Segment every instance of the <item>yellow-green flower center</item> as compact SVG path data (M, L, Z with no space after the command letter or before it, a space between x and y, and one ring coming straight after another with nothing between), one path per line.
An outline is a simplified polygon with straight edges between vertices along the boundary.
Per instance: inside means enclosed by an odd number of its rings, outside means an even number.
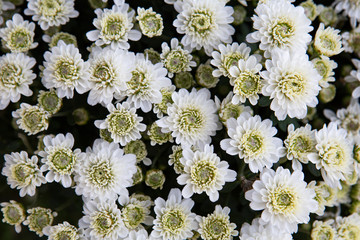
M64 6L63 1L59 0L40 0L38 4L39 10L40 15L47 18L55 18L58 14L58 13L63 11L64 10Z
M280 79L278 83L278 87L279 87L281 92L288 98L291 100L297 98L303 94L305 90L305 79L300 75L296 73L287 73Z
M129 93L133 95L138 95L145 94L150 88L150 84L149 77L150 77L148 73L137 69L132 72L132 78L125 84L127 84Z
M118 225L119 224L119 220L117 216L113 213L109 211L102 211L97 213L92 218L91 216L92 220L90 224L91 226L97 234L105 238L106 237L110 235Z
M205 9L200 9L198 10L194 10L187 21L185 23L187 26L189 31L193 34L198 35L202 37L206 37L216 26L214 19L214 13L211 12Z
M294 191L291 189L279 186L278 187L272 190L269 195L269 202L271 206L271 210L276 214L285 214L293 212L297 206L297 197Z
M194 164L191 168L190 172L190 176L193 183L194 184L199 187L203 188L207 188L211 186L215 183L217 175L218 175L217 168L212 160L208 159L204 159L194 163Z
M261 88L261 85L260 76L249 71L243 71L245 72L241 72L239 76L234 80L234 93L238 95L242 95L243 96L248 97L255 94L259 92Z
M6 42L7 46L11 49L9 50L24 52L30 49L30 47L33 41L33 39L30 32L25 28L21 27L17 27L9 33L9 41Z
M265 147L264 144L264 138L260 131L256 130L248 130L248 131L244 133L240 140L242 148L243 151L246 156L251 157L255 155L255 156L260 154L263 153Z
M182 132L191 133L195 133L201 130L203 127L205 123L205 118L204 120L203 114L200 110L200 109L193 107L187 107L189 108L181 109L179 112L179 116L178 120L179 130Z
M272 26L271 30L272 44L281 47L281 46L289 44L291 42L291 38L294 36L295 32L294 23L289 19L285 17L281 17L275 21Z
M88 170L89 180L90 178L91 183L100 188L102 188L110 186L114 183L114 179L115 177L111 167L109 163L105 161L98 160L98 162L91 165Z
M109 14L104 17L101 21L101 36L106 40L114 41L118 41L124 38L125 35L128 30L127 28L128 22L127 16L123 14L119 14L113 13L115 14Z
M113 134L119 135L122 136L126 135L132 131L134 129L136 120L134 115L129 111L128 110L123 108L124 109L116 110L109 114L106 120L108 124L108 130Z
M6 63L1 66L0 67L0 75L1 85L2 85L6 88L15 88L21 85L22 78L22 70L19 66L15 64Z
M14 165L11 170L12 174L12 175L17 182L24 184L29 184L31 180L31 177L34 172L34 167L29 164L23 163L21 163Z
M169 210L161 216L161 224L164 231L168 232L168 234L176 234L182 230L183 230L184 225L185 227L186 215L179 209L175 208Z
M76 163L76 157L73 153L71 149L65 148L58 148L53 151L48 155L49 165L52 170L58 173L63 174L70 174L73 172L75 163Z
M127 204L122 210L122 214L124 219L124 223L126 227L130 229L134 229L140 225L144 220L146 215L145 214L145 209L142 207L138 205L134 204Z
M56 64L55 69L54 75L58 82L59 81L66 83L64 84L70 85L72 86L76 80L78 80L80 76L79 67L75 65L74 60L65 57L61 57Z

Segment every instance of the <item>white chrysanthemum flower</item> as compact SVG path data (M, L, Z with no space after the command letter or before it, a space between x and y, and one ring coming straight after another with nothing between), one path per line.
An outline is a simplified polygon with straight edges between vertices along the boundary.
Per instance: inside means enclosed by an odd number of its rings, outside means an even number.
M333 27L327 27L325 30L325 25L321 22L318 29L316 32L314 40L314 47L317 52L322 55L329 57L336 55L340 53L344 50L342 47L342 43L341 39L340 30L332 28Z
M350 22L353 28L355 28L360 19L360 5L358 1L356 0L336 0L334 3L335 7L335 11L338 13L342 11L350 18Z
M144 8L138 7L137 9L138 15L135 19L139 21L139 25L141 30L144 35L150 38L154 37L155 36L161 36L163 31L163 20L160 14L156 13L150 6L150 8L145 10Z
M360 107L357 97L356 99L352 98L351 99L350 103L346 109L345 108L337 109L336 115L332 110L326 109L324 110L324 114L330 121L335 123L340 127L346 130L347 132L347 137L353 139L357 136L359 136L360 130Z
M324 125L322 129L316 132L315 135L317 143L316 147L317 153L312 153L308 155L310 161L315 164L317 169L321 169L321 173L324 180L330 187L335 188L341 188L340 180L345 180L345 176L351 173L351 169L353 165L353 158L352 153L353 149L353 145L347 137L347 132L343 129L338 129L337 123L330 122L328 126Z
M172 94L176 89L177 88L173 85L171 85L168 87L160 89L160 91L162 95L162 99L160 103L155 103L153 106L153 112L156 113L156 114L158 118L162 118L164 114L167 114L167 109L169 104L171 105L173 102L172 98Z
M31 96L33 92L30 90L29 85L31 85L36 76L31 69L36 63L35 58L29 57L23 53L8 53L0 57L0 110L5 109L10 102L15 102L19 101L21 95L27 96Z
M209 197L210 201L214 202L218 200L219 196L219 191L222 189L226 182L232 182L236 180L237 173L229 168L229 164L225 161L221 161L221 160L214 151L214 147L206 144L203 149L193 151L189 148L185 148L182 152L183 156L180 160L184 167L184 173L177 178L177 182L181 185L185 185L182 191L183 198L190 198L195 193L200 194L205 191Z
M32 16L32 21L37 21L40 26L42 30L46 30L50 27L64 25L71 19L69 18L75 18L79 16L79 12L74 9L75 0L28 0L28 4L26 9L24 11L25 15Z
M316 220L317 221L314 221L311 232L311 239L316 240L320 240L325 239L330 240L334 240L338 239L338 236L336 230L333 225L334 224L334 220L332 219L330 219L326 221L325 222Z
M308 154L316 152L315 145L316 145L315 132L314 130L311 130L311 125L307 124L303 127L295 129L294 125L290 124L288 127L288 135L284 142L287 154L287 159L292 161L292 168L295 170L302 170L302 166L301 163L306 164L309 162Z
M211 136L215 135L217 130L221 129L222 126L216 113L217 109L216 105L213 100L210 99L210 91L204 88L197 91L194 87L190 93L184 89L180 89L179 91L172 94L173 103L167 108L168 115L155 122L162 128L162 132L172 132L172 136L176 138L176 143L184 145L196 145L201 146L211 143Z
M255 56L250 56L247 60L240 59L237 66L231 67L229 71L230 77L230 84L235 87L233 89L234 96L232 99L232 104L238 104L239 102L244 103L248 99L252 105L256 105L259 98L258 93L262 92L262 88L264 85L264 80L260 77L259 73L262 68L262 66L258 61Z
M118 201L122 207L121 209L122 213L122 218L126 228L130 230L130 232L135 231L133 230L143 229L143 228L142 224L151 225L153 224L154 217L150 216L150 208L152 204L153 203L149 200L140 200L136 198L127 196L128 195L124 195L119 197Z
M227 121L228 134L230 138L224 139L220 142L221 148L226 151L230 155L237 155L248 164L251 171L255 173L261 171L265 168L271 168L274 163L278 162L279 158L285 155L285 151L282 140L280 138L274 137L277 132L276 128L272 126L272 121L268 119L262 121L259 115L253 116L246 112L244 112L236 119L232 118Z
M226 126L226 123L228 119L233 118L237 119L243 112L247 112L251 115L253 115L253 111L250 106L246 106L240 103L234 104L232 103L232 99L234 95L232 91L230 91L227 96L223 99L220 105L219 112L218 110L219 117L222 123Z
M19 128L25 131L29 135L33 135L38 133L47 129L49 124L49 114L43 109L37 106L32 106L26 103L20 103L20 108L15 111L12 112L12 116L16 119L17 119L16 122Z
M58 134L54 137L50 135L45 136L43 140L44 144L44 150L39 152L39 154L42 158L41 160L43 164L41 167L42 172L48 171L45 177L48 182L54 182L52 181L60 182L66 188L70 187L73 181L71 176L75 170L76 171L79 166L80 162L79 156L82 150L78 149L72 150L74 143L74 136L70 133L65 134Z
M182 199L181 192L179 189L171 189L166 201L159 197L155 200L155 204L154 211L156 215L156 219L154 220L154 224L153 229L151 233L151 237L164 240L179 240L191 238L193 234L192 230L196 230L198 228L198 224L195 218L196 214L192 213L191 210L194 204L194 201L190 199Z
M96 240L100 239L115 240L122 239L128 235L128 230L125 226L122 219L121 212L114 201L109 201L99 202L91 200L87 200L84 205L83 217L79 221L79 227L84 229L84 235L90 240Z
M249 57L251 50L245 43L241 43L240 45L236 42L233 43L224 45L225 44L220 44L218 47L219 51L213 51L212 53L212 57L211 64L217 68L213 71L213 76L215 77L219 77L222 75L226 77L230 75L229 71L232 66L237 66L240 59L244 59L245 61Z
M99 8L94 11L97 16L93 21L93 25L98 29L90 31L86 34L87 38L91 41L95 41L95 45L100 46L107 45L111 44L111 48L115 50L115 49L119 48L124 49L129 49L130 47L128 40L138 41L141 37L141 33L137 30L132 29L134 25L133 23L135 12L134 10L130 10L128 4L126 4L124 0L115 0L112 9L101 9Z
M321 81L321 77L314 67L311 61L308 60L308 56L300 51L290 52L282 50L274 51L273 50L272 59L266 61L266 71L261 72L260 74L265 80L264 86L262 89L262 94L271 98L272 100L270 107L275 113L275 116L280 120L284 120L287 115L291 118L303 118L306 116L308 107L314 107L318 104L317 96L320 90L319 82Z
M140 122L144 119L136 114L136 109L132 105L127 102L121 103L117 103L115 107L113 104L108 104L107 107L109 114L107 115L105 120L96 120L95 125L100 129L107 129L111 133L111 137L115 143L119 143L124 146L132 140L136 140L141 138L140 132L146 131L146 125Z
M23 221L24 221L26 216L24 207L19 203L13 200L10 200L10 202L2 202L0 203L2 214L3 212L3 217L2 222L6 223L10 225L14 225L15 226L15 230L18 234L19 233L21 232L21 225Z
M341 34L343 47L345 52L353 53L354 51L359 57L360 55L360 45L358 44L360 40L360 26L356 28L355 28L348 32L344 32Z
M241 228L240 233L240 240L279 240L277 239L286 240L291 240L293 239L290 233L285 232L279 228L278 228L274 226L269 223L264 225L260 223L260 218L255 218L254 220L253 218L251 225L248 223L244 223Z
M52 226L48 226L44 228L43 232L48 238L48 240L61 240L65 239L70 240L85 240L82 229L79 229L65 221L65 222Z
M251 43L260 42L259 48L265 51L265 57L270 57L271 52L275 49L294 50L303 54L306 54L307 46L311 40L311 35L307 34L314 29L310 26L311 22L306 16L304 12L304 8L300 7L301 6L296 7L286 0L269 0L265 3L259 4L255 9L256 14L251 18L254 22L253 26L256 31L247 35L246 40Z
M161 63L154 64L149 60L142 54L136 54L135 69L131 72L132 76L131 79L126 82L127 89L126 90L126 94L128 97L128 101L134 103L135 108L140 108L144 112L150 112L153 103L160 103L162 99L161 88L167 87L171 86L171 82L169 78L166 77L167 71Z
M212 239L221 240L232 240L233 236L237 236L239 233L235 229L237 224L230 223L230 219L229 214L231 209L227 207L222 208L220 205L216 205L213 213L209 214L205 217L197 216L196 218L199 223L199 229L197 230L200 234L202 239L207 240L214 240Z
M35 29L35 25L33 22L29 23L29 21L25 21L21 15L17 13L13 15L12 20L6 20L6 27L0 29L0 36L4 42L4 46L12 52L26 52L29 50L37 47L38 43L34 41Z
M88 61L90 66L90 77L88 82L88 86L90 90L88 98L88 104L93 105L99 103L107 105L112 101L114 97L117 99L121 99L125 96L125 92L127 88L126 83L128 81L133 77L131 73L135 68L135 57L134 53L128 52L120 49L112 50L111 48L107 47L103 49L99 47L95 47L92 51Z
M314 199L315 195L315 190L308 188L304 178L303 172L296 170L292 173L287 169L283 169L282 167L278 167L276 171L269 169L265 169L260 175L260 180L256 180L253 184L253 189L246 192L245 194L245 198L250 201L250 207L254 210L263 210L260 222L263 225L269 223L275 226L279 229L284 229L284 231L290 233L297 232L299 223L308 223L310 219L309 214L316 211L318 208L318 202Z
M336 69L338 65L335 61L331 60L330 59L330 58L323 55L322 55L318 58L316 58L311 60L314 65L315 68L322 78L319 83L319 84L322 88L326 88L329 87L329 82L334 82L335 80L334 74L335 75L334 71L335 67Z
M45 67L43 71L42 83L46 88L50 89L55 88L57 95L61 98L65 97L68 98L72 98L74 93L74 89L81 94L89 90L87 84L88 86L88 80L90 76L89 71L89 63L83 60L78 48L77 48L72 44L67 45L61 40L56 47L51 48L51 50L44 53L45 62L43 63Z
M5 11L15 9L15 5L9 1L4 1L2 0L0 3L0 25L4 24L3 23L3 19L2 14L3 16L3 11Z
M162 48L162 52L160 56L161 60L164 65L164 66L168 71L168 75L171 79L174 75L174 73L184 72L189 71L191 71L191 67L195 67L196 66L196 62L192 60L192 56L188 50L183 48L179 43L177 38L172 38L170 44L170 48L169 45L165 42L163 42L161 46Z
M20 153L16 152L12 152L11 154L5 154L4 157L5 161L5 165L1 173L7 177L7 182L11 188L15 188L20 190L19 194L22 198L26 195L32 196L35 194L36 188L47 182L44 177L37 164L38 160L37 156L33 156L29 159L27 152L21 151Z
M128 195L128 192L126 188L132 186L132 177L136 172L136 157L132 154L124 154L122 149L120 149L119 145L115 143L110 143L101 139L96 139L92 149L88 148L86 153L82 153L82 167L79 168L75 176L75 180L76 184L75 191L77 195L82 195L87 198L94 199L98 198L102 200L111 199L116 199L120 195Z
M217 49L220 43L230 43L232 40L231 36L235 33L234 28L229 24L233 22L233 8L229 6L225 6L225 2L217 0L216 1L202 0L185 0L183 1L177 1L174 6L177 12L179 12L177 18L173 23L178 33L186 35L182 38L181 42L184 46L199 50L203 47L207 55L210 56L214 48Z
M359 224L360 220L360 216L358 213L354 213L346 217L337 216L336 219L336 225L337 235L339 239L344 240L356 240L360 239L360 226Z
M53 225L52 224L54 219L57 215L57 213L52 211L51 209L39 207L35 207L27 210L28 215L26 219L23 223L24 225L28 225L29 229L29 230L34 232L40 237L44 236L43 230L45 227Z
M356 70L351 70L350 75L349 75L345 77L345 81L350 82L356 82L360 81L360 60L358 59L352 59L352 62L356 68ZM353 90L352 95L353 98L359 98L360 96L360 85Z

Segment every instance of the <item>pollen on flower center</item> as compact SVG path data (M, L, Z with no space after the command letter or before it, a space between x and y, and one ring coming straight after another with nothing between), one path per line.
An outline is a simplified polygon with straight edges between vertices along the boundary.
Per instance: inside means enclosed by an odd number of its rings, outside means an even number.
M177 232L182 230L182 229L185 224L185 215L181 210L177 209L171 209L162 216L161 219L162 226L164 230L170 232L168 233L172 233L177 234Z
M108 121L109 128L108 130L112 133L114 133L118 135L125 135L129 133L134 128L135 122L135 117L129 112L125 109L120 109L122 110L117 110L110 114L110 116L105 120Z
M60 148L50 153L48 157L50 166L57 172L63 174L71 174L76 160L76 158L71 149L64 148Z
M187 25L191 32L192 32L203 37L207 36L212 29L215 28L215 25L213 17L211 12L207 10L194 10L189 19Z
M101 34L104 39L107 40L113 41L117 41L121 40L124 36L126 34L127 30L124 26L126 26L127 17L125 15L121 14L109 14L104 17L101 22L101 26L102 26L101 30Z
M272 208L272 211L277 214L280 213L287 213L293 211L296 206L296 196L292 190L287 188L283 188L280 186L270 192L269 197L269 202Z
M287 98L292 99L293 99L301 95L305 89L305 82L304 78L300 75L296 73L291 73L293 74L288 73L280 79L278 85L281 91Z
M89 172L90 180L93 184L99 187L105 187L110 185L114 180L114 176L112 171L108 163L103 161L99 161L101 162L96 163L89 168Z
M281 46L289 43L292 36L294 36L295 32L294 25L290 20L284 17L282 17L278 19L274 23L271 30L271 34L273 39L274 45L279 46Z
M197 185L201 187L207 187L211 185L215 182L217 175L217 169L213 162L210 160L206 159L198 162L194 164L191 168L191 178L193 182Z
M204 124L204 120L202 112L198 109L194 107L190 107L183 110L179 113L179 117L178 122L180 129L180 131L191 133L196 132L200 129L201 129Z
M261 85L260 76L249 71L243 71L245 72L241 72L239 76L235 79L234 84L234 93L240 95L250 96L260 91L261 87Z

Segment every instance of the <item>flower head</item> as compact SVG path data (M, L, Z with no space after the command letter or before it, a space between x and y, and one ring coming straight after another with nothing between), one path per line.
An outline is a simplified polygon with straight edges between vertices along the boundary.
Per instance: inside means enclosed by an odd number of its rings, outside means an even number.
M65 239L72 240L80 240L84 239L83 237L83 233L82 229L79 229L65 221L65 222L52 226L46 226L43 231L43 232L47 237L48 235L48 240L61 240Z
M27 210L28 215L26 219L23 223L24 225L28 225L30 231L34 231L37 235L41 237L44 235L43 230L45 227L50 226L52 225L54 218L57 214L56 212L52 212L52 210L50 209L40 207L36 207Z
M17 119L16 122L20 129L24 130L24 131L30 135L36 134L47 129L49 124L49 113L47 112L43 109L37 106L32 106L26 103L21 103L20 105L20 109L15 110L17 111L12 112L12 116Z
M25 195L34 196L36 188L47 182L44 177L38 166L38 160L37 156L33 156L29 159L27 152L21 151L20 153L16 152L9 154L5 154L4 158L5 160L5 165L2 171L2 175L7 176L7 181L11 188L16 188L20 190L20 197L24 197Z
M20 234L21 228L21 224L25 219L25 211L23 206L19 203L13 200L10 200L10 202L3 202L0 204L1 206L1 210L3 214L3 222L15 226L15 231Z
M146 9L138 7L137 11L139 15L135 18L139 21L139 25L141 30L144 35L150 38L154 37L155 36L161 36L163 29L163 20L160 14L156 13L152 8Z
M314 40L314 46L316 51L325 56L330 57L338 54L344 50L342 47L341 42L340 30L335 29L331 27L328 27L325 29L324 23L320 23L320 25L316 33Z

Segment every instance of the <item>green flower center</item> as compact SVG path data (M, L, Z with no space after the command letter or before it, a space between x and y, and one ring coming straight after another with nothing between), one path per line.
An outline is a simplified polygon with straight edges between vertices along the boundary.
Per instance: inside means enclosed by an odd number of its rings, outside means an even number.
M241 72L239 76L235 79L234 84L234 93L239 95L243 95L247 97L255 94L259 92L261 88L261 85L260 76L249 71L243 71L245 72Z
M140 19L139 18L139 22L142 26L142 30L145 30L146 33L155 33L161 29L162 29L163 25L162 22L162 18L155 15L157 14L154 13L148 13Z
M229 220L221 216L212 215L206 219L203 229L203 234L206 239L217 240L224 240L229 239L230 235Z
M253 156L254 155L261 154L264 150L264 139L260 132L256 130L249 130L242 136L241 141L241 145L243 149L243 152L249 157Z
M105 87L106 86L111 86L113 83L116 77L115 70L114 72L113 66L105 62L101 63L97 63L93 69L92 74L93 81L97 84L98 84Z
M7 205L4 210L4 217L9 224L14 225L21 223L23 216L23 215L19 208L15 206Z
M289 19L285 17L281 17L275 21L271 29L271 34L273 42L273 45L279 46L279 47L287 44L290 43L291 37L293 37L295 33L295 30L293 22Z
M118 225L118 223L119 219L112 212L106 211L101 211L103 212L98 212L92 219L91 226L97 233L103 237L105 237L111 234Z
M46 119L45 113L37 109L27 109L23 115L22 119L23 123L26 127L26 128L30 130L30 132L34 133L38 132L42 130L45 123Z
M327 35L321 35L319 38L321 46L326 49L331 50L335 50L337 46L337 44L336 40L331 37L332 36L325 34Z
M178 121L179 129L182 132L193 133L197 132L201 130L205 124L205 120L201 111L198 109L194 107L189 107L184 109L180 110Z
M124 223L127 228L132 229L136 228L140 224L144 221L145 217L145 212L143 207L138 206L134 204L129 204L122 209L122 213L124 218Z
M172 98L171 95L172 97L172 92L168 91L164 89L159 90L161 91L162 95L162 99L161 103L160 103L156 105L160 110L160 111L166 114L167 112L168 104L172 104L173 102Z
M186 217L184 213L179 209L172 209L163 214L161 218L162 228L166 231L171 234L176 234L180 231L181 231L185 224Z
M321 151L319 153L320 158L327 164L331 166L338 166L342 164L344 162L345 158L345 153L343 149L340 145L336 143L331 143L333 144L329 144Z
M139 70L136 70L132 72L132 76L131 80L127 82L128 90L129 88L130 93L134 95L139 94L144 94L150 87L149 74L146 73Z
M58 14L58 13L63 11L64 9L64 4L59 0L40 0L38 4L39 10L39 15L41 15L44 17L49 18L55 18Z
M41 95L40 96L38 100L40 106L46 111L52 113L57 112L61 106L62 101L61 100L56 94L55 92L47 92Z
M313 233L311 235L313 239L326 240L333 240L335 239L335 235L334 230L327 226L321 226L320 229L313 231Z
M178 49L180 50L171 50L167 55L164 61L164 64L167 69L171 72L176 73L180 72L185 71L188 66L189 62L188 57L182 49Z
M206 159L198 161L191 168L190 176L193 183L202 188L206 188L213 185L215 183L217 175L217 168L211 160Z
M213 13L205 9L203 10L197 10L193 11L193 12L185 24L187 24L188 28L192 33L196 35L200 35L202 37L206 37L216 26L213 15Z
M10 37L9 35L10 41L6 43L10 48L12 50L17 50L26 51L30 48L32 41L32 37L30 33L27 29L21 27L17 27L17 28L10 32Z
M354 157L355 161L358 161L356 162L360 163L360 145L355 144L354 149L353 153L354 151Z
M93 164L89 169L89 176L91 183L97 186L97 187L102 188L109 186L114 183L114 179L115 177L111 167L109 163L104 161L99 160L98 162Z
M57 80L65 83L66 84L73 85L75 81L79 79L80 75L78 66L76 66L73 59L69 59L64 57L60 58L56 64L54 75Z
M279 186L271 192L270 191L269 198L270 204L272 207L273 212L277 214L285 214L291 212L295 209L297 200L297 197L291 189L285 188Z
M54 240L74 240L77 238L75 238L77 234L76 234L75 230L67 227L63 229L56 233L56 234L54 238Z
M309 152L314 149L314 143L306 136L300 135L290 140L290 148L293 152L304 153Z
M14 167L12 169L12 175L16 180L17 182L22 183L29 183L31 179L31 175L35 172L34 171L33 167L28 165L25 163L21 163L14 165Z
M300 75L296 73L288 73L280 79L278 83L278 86L283 94L288 98L292 100L301 96L303 93L305 89L305 79Z
M127 27L128 21L126 16L122 14L112 14L105 16L101 21L101 35L105 40L116 41L123 39L127 31Z
M239 52L231 52L226 55L223 60L223 64L225 71L226 69L227 74L228 72L232 66L238 66L238 61L245 58L246 57Z
M242 108L240 105L236 105L231 103L227 103L223 109L220 109L220 113L219 113L221 121L226 122L228 119L233 118L237 119L242 112Z
M136 120L134 115L132 113L125 109L120 109L122 110L116 110L110 114L109 115L106 120L108 123L108 130L112 133L122 136L126 135L129 133L134 129Z
M143 159L147 156L147 151L146 146L144 142L140 140L134 140L136 141L132 141L125 145L124 150L125 154L135 154L138 161L142 160Z
M71 174L76 161L76 157L73 153L71 149L65 148L59 148L53 152L48 155L49 162L51 163L50 165L52 169L58 173L63 174Z
M6 63L0 67L0 76L1 84L6 88L15 88L21 85L21 82L22 70L18 65Z

